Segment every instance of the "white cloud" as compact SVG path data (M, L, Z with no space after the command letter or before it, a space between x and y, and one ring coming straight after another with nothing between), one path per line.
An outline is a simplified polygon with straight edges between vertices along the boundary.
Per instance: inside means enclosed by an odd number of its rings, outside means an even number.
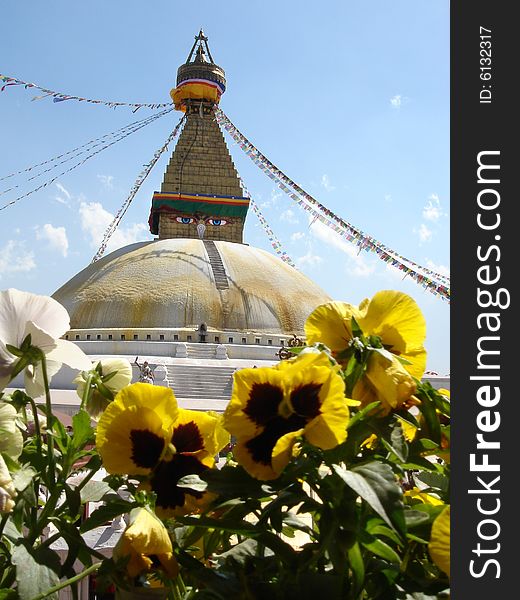
M114 176L110 175L97 175L98 180L99 180L104 187L109 190L113 189L114 185L113 187Z
M297 217L292 209L288 209L286 210L280 214L280 221L284 221L292 224L296 224L299 222Z
M89 237L91 247L96 249L100 246L107 228L114 219L114 215L104 209L100 203L96 202L81 202L79 210L82 229ZM125 227L119 226L112 235L107 245L107 250L111 251L132 243L146 239L146 234L148 230L148 226L144 223L134 223Z
M439 274L448 277L450 277L450 269L448 266L437 264L432 261L428 258L426 262L426 267L431 270L434 271Z
M391 194L385 194L384 196L384 200L387 202L392 202L392 198Z
M321 184L323 187L327 192L331 192L335 190L337 188L336 187L332 185L329 177L327 174L323 174L321 178Z
M438 221L440 217L446 215L442 211L441 205L439 197L435 194L431 194L429 197L427 202L423 209L422 214L424 219L434 222Z
M0 279L3 274L8 274L18 272L26 272L30 271L36 267L36 263L34 261L34 252L25 250L25 244L26 243L14 240L8 240L6 244L0 249Z
M323 262L323 258L320 256L313 253L312 249L309 249L306 254L302 256L295 259L296 263L301 266L306 265L313 267L318 265Z
M403 105L407 104L410 100L409 98L400 94L396 94L390 99L390 103L393 109L400 109Z
M45 240L51 248L56 250L61 253L65 257L67 257L69 244L65 227L55 227L51 224L45 224L41 227L36 227L36 238L39 240Z
M53 198L60 203L64 204L68 204L72 197L70 193L62 184L58 182L59 183L55 183L56 188L61 192L61 195L57 195Z
M302 232L299 231L294 233L290 236L291 241L297 241L302 239L305 238L305 234Z
M421 224L418 230L413 231L419 235L420 242L424 242L431 241L433 233L432 232L424 223L422 224Z
M282 196L283 195L282 191L278 190L278 188L272 188L270 194L270 198L259 205L263 208L267 208L272 206L276 206L279 200Z
M70 192L59 182L55 184L59 191L69 200L71 199L71 195Z
M394 95L390 100L390 102L393 108L400 108L400 107L402 103L402 96L400 95Z
M321 241L346 254L350 260L346 266L346 270L349 274L361 277L367 277L375 271L375 263L367 261L367 256L359 252L359 248L352 243L342 238L328 227L319 221L315 221L310 227L311 234Z

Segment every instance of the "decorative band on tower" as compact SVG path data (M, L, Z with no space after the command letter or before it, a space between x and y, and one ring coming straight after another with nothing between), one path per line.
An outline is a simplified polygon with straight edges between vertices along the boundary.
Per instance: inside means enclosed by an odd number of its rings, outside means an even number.
M170 94L176 109L186 112L193 106L193 101L197 101L211 104L218 104L221 96L226 91L226 82L224 70L213 62L206 37L201 29L189 54L186 63L180 66L177 73L177 87L171 90Z

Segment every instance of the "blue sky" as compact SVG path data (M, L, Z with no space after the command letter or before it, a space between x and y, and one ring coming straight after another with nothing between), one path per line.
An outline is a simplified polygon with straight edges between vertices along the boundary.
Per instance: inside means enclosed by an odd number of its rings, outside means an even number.
M449 4L447 0L350 0L330 2L229 0L219 3L200 0L194 5L161 0L149 3L119 0L78 3L63 0L45 1L5 2L1 8L4 26L0 42L0 73L67 94L103 100L153 103L168 102L178 66L185 61L199 27L204 28L215 61L226 70L227 88L220 105L237 127L279 168L332 211L402 255L442 273L449 273ZM123 203L141 171L165 140L181 115L175 111L122 140L48 186L0 212L0 289L12 287L49 295L92 260L108 222ZM449 372L449 306L373 255L361 251L318 224L310 226L307 214L273 184L226 135L236 167L274 232L298 267L334 298L356 304L381 289L399 289L413 296L427 317L428 368L443 374ZM72 101L30 100L40 93L11 86L0 94L0 177L44 161L153 113L147 109L112 108ZM172 147L161 158L131 204L109 248L151 238L146 226L152 194L159 188ZM49 180L57 171L27 182L32 173L0 181L0 206ZM246 242L271 251L270 243L253 213L246 222Z

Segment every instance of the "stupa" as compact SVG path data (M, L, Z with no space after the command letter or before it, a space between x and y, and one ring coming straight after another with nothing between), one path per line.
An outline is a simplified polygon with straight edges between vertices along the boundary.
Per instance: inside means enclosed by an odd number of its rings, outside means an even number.
M250 201L244 194L241 182L213 110L226 88L225 71L213 62L206 37L201 29L184 64L178 68L176 87L170 92L175 107L185 113L184 126L166 169L160 190L153 194L149 219L150 230L156 239L123 247L92 263L52 294L70 312L71 328L66 337L80 346L93 360L107 356L125 356L132 362L136 356L154 366L157 383L172 387L181 405L194 408L222 410L230 397L233 371L241 367L270 365L280 360L280 350L303 333L304 322L315 307L330 300L329 296L306 276L276 256L244 242L243 231ZM53 387L66 387L68 373L64 370L53 379Z

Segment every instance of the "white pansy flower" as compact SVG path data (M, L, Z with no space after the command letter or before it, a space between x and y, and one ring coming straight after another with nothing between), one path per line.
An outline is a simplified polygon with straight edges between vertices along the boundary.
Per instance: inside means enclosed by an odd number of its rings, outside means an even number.
M14 500L17 494L10 474L6 464L1 454L0 455L0 514L11 512L15 505Z
M16 459L21 455L23 444L23 437L21 432L16 423L18 416L16 409L10 404L0 401L0 453L4 453L11 458Z
M18 357L9 351L7 346L20 348L27 336L31 336L31 348L37 348L46 356L48 380L60 369L62 364L66 364L72 368L80 370L88 370L92 362L74 343L59 339L67 332L70 326L69 316L65 308L52 298L12 289L0 292L0 391L4 389L11 379ZM25 368L25 388L27 393L34 398L44 395L43 373L40 361L36 365L30 364Z
M101 412L105 409L116 394L122 389L131 383L132 377L132 367L128 360L120 358L108 358L93 362L89 372L84 372L77 376L73 381L77 386L77 393L81 399L84 395L87 377L91 374L91 384L94 388L87 404L86 409L92 417L97 418Z

